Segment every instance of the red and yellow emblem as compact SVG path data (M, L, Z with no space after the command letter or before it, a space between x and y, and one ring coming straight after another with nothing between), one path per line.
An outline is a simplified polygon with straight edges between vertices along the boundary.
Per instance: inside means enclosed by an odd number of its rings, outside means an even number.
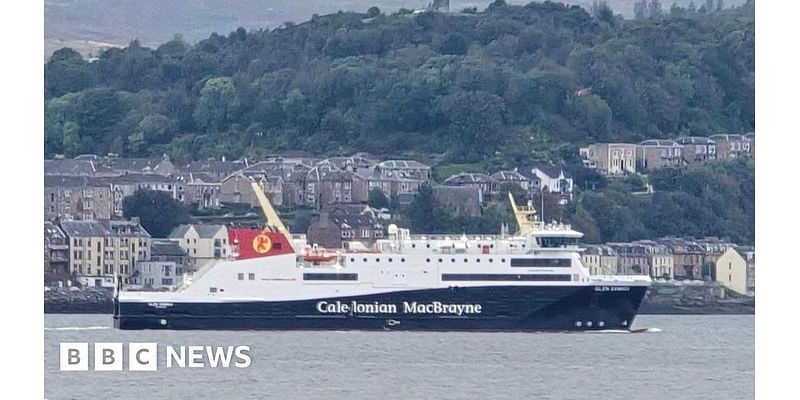
M271 250L272 246L272 241L270 237L266 233L262 232L255 236L252 243L253 249L256 252L260 254L266 254Z

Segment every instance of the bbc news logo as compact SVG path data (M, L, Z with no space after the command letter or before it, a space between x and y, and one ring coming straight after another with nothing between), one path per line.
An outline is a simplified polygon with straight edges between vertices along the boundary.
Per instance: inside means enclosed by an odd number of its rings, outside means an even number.
M60 371L89 371L91 360L94 371L123 371L127 358L127 371L156 371L159 367L160 354L166 358L164 364L167 368L202 368L206 367L217 368L246 368L251 365L250 346L163 346L160 353L158 343L135 343L131 342L126 347L121 343L95 343L91 346L87 343L60 343ZM89 353L90 347L93 351L93 356Z

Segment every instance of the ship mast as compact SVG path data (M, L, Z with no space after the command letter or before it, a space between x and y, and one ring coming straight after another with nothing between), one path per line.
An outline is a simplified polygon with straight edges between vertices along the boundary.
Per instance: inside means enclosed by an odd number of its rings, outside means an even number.
M535 210L530 202L527 206L519 207L517 206L515 201L511 192L508 192L509 201L518 226L520 235L526 236L533 232L540 223Z
M266 195L264 193L263 189L259 183L251 179L251 186L259 203L267 223L267 226L275 228L287 238L291 237L288 231L281 221Z

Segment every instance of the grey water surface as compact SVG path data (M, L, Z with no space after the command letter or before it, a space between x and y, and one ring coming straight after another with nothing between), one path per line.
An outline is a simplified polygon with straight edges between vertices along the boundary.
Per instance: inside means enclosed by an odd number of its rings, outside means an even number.
M113 328L110 315L45 315L45 395L47 399L306 399L726 399L754 399L755 318L751 315L719 316L679 316L645 315L637 317L634 328L651 328L642 333L474 333L412 332L298 332L224 331L121 331ZM59 371L59 344L70 342L124 342L158 342L159 369L153 372L127 371L96 371L80 372ZM247 368L166 368L165 347L182 345L221 346L249 345L252 364Z

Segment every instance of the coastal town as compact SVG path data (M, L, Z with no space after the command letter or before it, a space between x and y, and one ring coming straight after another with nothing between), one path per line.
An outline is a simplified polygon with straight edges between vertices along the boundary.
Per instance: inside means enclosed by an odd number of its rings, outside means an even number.
M572 201L575 184L569 170L555 165L522 166L507 170L453 174L435 183L431 166L411 159L377 160L364 152L350 156L318 159L285 155L262 160L208 160L179 164L166 157L148 158L122 158L114 156L82 155L72 159L58 158L45 160L45 204L44 279L47 290L113 287L115 275L128 287L149 290L171 290L181 285L184 275L197 271L214 261L229 258L234 250L228 241L226 225L239 224L258 225L262 218L251 182L256 182L273 205L289 214L306 211L310 218L293 226L293 242L299 250L312 244L335 250L357 242L368 247L386 235L388 225L397 219L392 209L370 206L370 196L379 192L396 204L409 205L425 184L430 187L434 200L456 215L478 216L489 199L502 199L510 186L530 199L544 192L557 198L562 205ZM715 297L740 296L755 298L755 248L717 237L659 237L633 241L585 244L582 259L592 275L645 274L662 283L673 285L711 285ZM579 150L584 166L613 179L658 169L755 156L755 134L743 135L717 135L710 137L685 137L674 140L647 140L638 144L596 143ZM138 217L124 218L123 201L141 189L167 193L173 200L195 210L192 222L175 226L167 236L155 237L142 226ZM481 232L481 236L513 233L505 225L492 232ZM227 212L233 203L246 213Z

